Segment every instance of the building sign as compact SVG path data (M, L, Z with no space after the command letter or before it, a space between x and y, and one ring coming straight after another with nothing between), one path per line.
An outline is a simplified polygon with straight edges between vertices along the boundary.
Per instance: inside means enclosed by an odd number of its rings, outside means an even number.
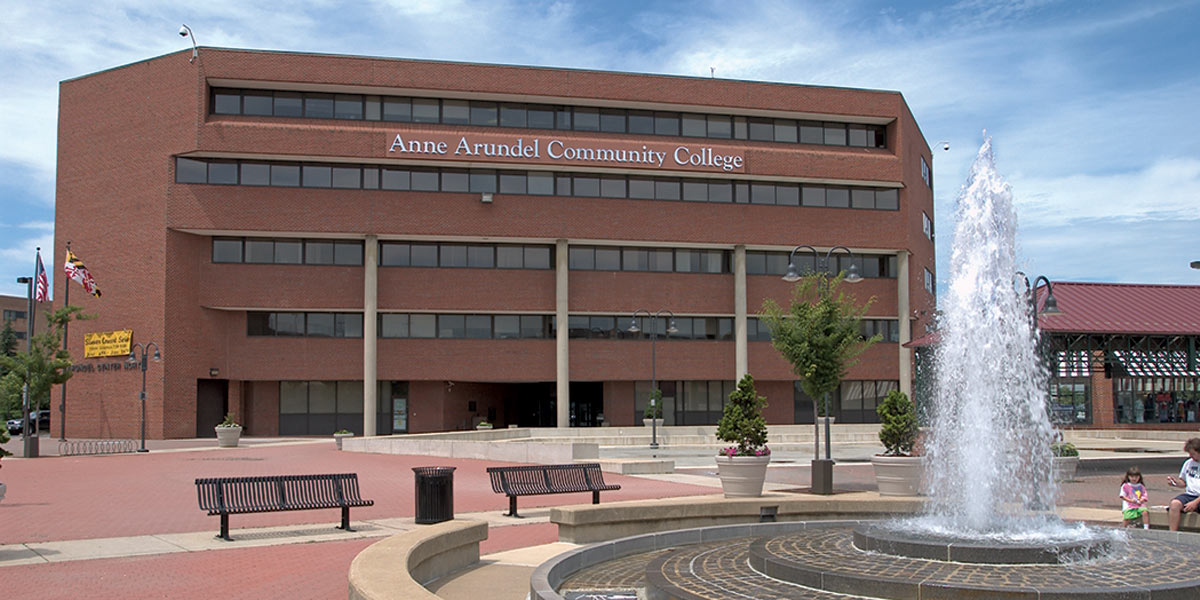
M578 166L603 166L646 169L663 169L741 173L745 170L744 148L734 148L700 142L681 144L576 138L571 139L511 137L500 134L456 134L419 132L413 133L398 133L388 141L387 152L392 157L440 159L444 160L522 162L541 164L564 164Z
M115 356L124 356L130 354L132 330L128 330L88 333L84 334L84 358L95 358Z

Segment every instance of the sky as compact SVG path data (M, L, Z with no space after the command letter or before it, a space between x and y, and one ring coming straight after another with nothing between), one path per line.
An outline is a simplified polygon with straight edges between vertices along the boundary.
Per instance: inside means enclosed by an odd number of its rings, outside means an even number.
M992 137L998 171L1012 186L1018 214L1018 262L1032 278L1042 274L1052 280L1200 285L1200 271L1188 267L1200 257L1200 88L1200 1L963 0L958 2L796 1L639 1L385 0L289 2L224 1L50 1L5 3L0 18L0 294L24 296L27 290L15 278L32 274L37 246L48 263L53 255L58 83L65 80L191 47L177 32L185 22L203 46L565 67L901 91L933 151L939 288L946 284L958 194L985 134ZM104 272L92 272L103 290ZM75 247L86 263L89 251Z

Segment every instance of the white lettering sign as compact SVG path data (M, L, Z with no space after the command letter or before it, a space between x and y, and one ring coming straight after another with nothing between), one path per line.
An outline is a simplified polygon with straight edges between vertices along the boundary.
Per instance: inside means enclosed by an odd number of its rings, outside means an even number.
M560 139L551 139L543 146L540 137L527 141L522 137L502 144L494 141L480 142L474 141L468 136L460 136L453 149L453 155L458 157L530 160L542 160L542 149L550 160L602 163L662 169L669 154L676 165L694 169L731 171L744 169L745 161L743 155L722 153L711 147L678 146L670 153L643 145L639 147L613 147L601 145L573 145ZM397 133L388 148L388 152L409 155L444 156L450 153L450 145L446 141L406 138Z

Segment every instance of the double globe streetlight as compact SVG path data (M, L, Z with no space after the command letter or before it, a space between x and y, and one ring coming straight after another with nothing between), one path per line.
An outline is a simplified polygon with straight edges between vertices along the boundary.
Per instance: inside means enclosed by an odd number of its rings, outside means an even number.
M825 419L825 458L820 460L820 420L817 414L817 399L813 397L814 415L814 455L811 465L811 490L817 494L832 494L832 473L831 442L829 408L829 394L825 393L823 400ZM844 282L854 284L863 280L855 263L853 252L844 246L834 246L827 251L823 258L815 248L809 245L798 245L790 252L787 270L782 279L788 282L796 282L803 278L795 261L796 253L805 248L813 254L813 270L827 272L836 251L843 250L850 258L850 264L846 271ZM828 291L828 283L822 283L818 288L818 299Z
M664 313L670 315L669 325L665 331L667 336L678 331L675 321L675 316L673 312L664 308L652 314L647 309L637 309L633 314L628 332L633 333L638 333L642 330L637 325L637 316L644 313L648 318L652 319L650 327L652 358L651 362L652 370L651 392L649 401L651 418L652 437L650 448L656 450L659 446L657 440L657 417L661 412L661 407L657 404L658 397L655 364L656 360L655 347L659 320Z
M131 365L138 365L140 362L140 368L142 375L142 386L140 395L141 407L141 445L137 452L149 452L145 446L146 432L146 373L148 365L148 352L152 346L154 350L153 357L153 362L161 362L161 356L157 344L152 341L144 345L137 343L133 344L127 362Z

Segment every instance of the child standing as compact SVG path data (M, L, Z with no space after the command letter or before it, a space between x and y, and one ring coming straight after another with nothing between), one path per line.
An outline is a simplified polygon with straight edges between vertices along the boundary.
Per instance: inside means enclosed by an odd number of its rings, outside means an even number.
M1124 527L1134 527L1139 519L1143 522L1143 529L1149 529L1149 516L1147 508L1148 500L1148 493L1142 481L1140 470L1136 467L1132 467L1127 470L1120 491L1119 496L1123 502Z

